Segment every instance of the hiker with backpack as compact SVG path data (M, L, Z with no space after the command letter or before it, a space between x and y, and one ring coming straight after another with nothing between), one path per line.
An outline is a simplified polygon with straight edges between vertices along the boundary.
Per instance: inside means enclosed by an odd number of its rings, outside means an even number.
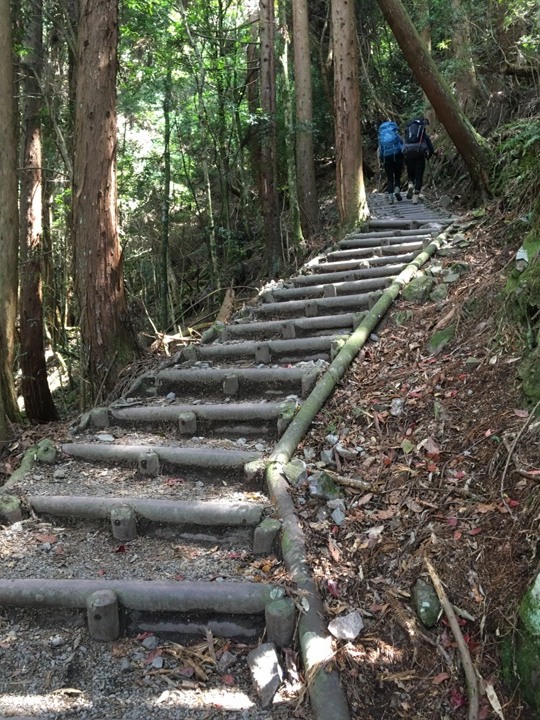
M400 189L400 180L403 168L403 141L399 133L399 129L396 123L392 121L385 121L379 126L378 133L378 154L380 163L384 166L387 179L387 195L389 202L394 203L394 196L398 201L402 200Z
M410 121L406 127L404 138L404 147L403 151L407 172L408 180L407 199L412 199L413 204L418 203L420 193L423 183L423 179L425 168L426 158L429 159L434 153L434 147L426 131L426 126L429 125L429 121L421 115Z

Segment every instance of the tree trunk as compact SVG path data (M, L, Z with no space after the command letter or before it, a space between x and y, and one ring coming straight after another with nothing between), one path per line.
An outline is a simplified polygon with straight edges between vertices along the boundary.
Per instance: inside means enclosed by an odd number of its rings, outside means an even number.
M340 220L343 227L351 227L368 217L368 212L362 167L362 149L360 115L359 56L357 43L355 10L354 3L347 0L332 0L332 38L334 50L334 103L335 125L336 179L337 198Z
M465 111L473 110L478 88L477 76L472 53L471 38L471 24L467 9L461 0L452 0L455 18L454 19L455 25L453 35L454 54L456 65L454 76L455 91L459 106Z
M42 191L42 135L40 118L42 106L42 94L40 88L43 65L42 16L43 7L41 0L35 0L32 12L29 16L26 38L26 54L22 60L24 109L23 114L23 167L21 175L20 211L21 233L20 340L21 344L20 363L22 374L21 384L26 414L30 420L41 423L57 420L58 414L48 385L45 355L41 264L42 260L42 218L43 214Z
M444 81L430 55L421 40L401 0L378 0L379 5L412 71L428 98L439 120L443 124L455 146L466 164L475 187L482 197L489 194L489 175L493 167L494 159L487 142L475 131Z
M260 87L262 120L261 159L262 195L261 199L264 220L267 269L270 277L275 276L280 270L282 263L281 241L279 226L279 207L277 185L276 112L275 63L275 52L274 45L275 39L274 0L260 0L259 6L260 14Z
M10 0L0 0L0 194L0 255L2 259L0 266L0 438L5 440L7 432L6 418L15 421L19 417L13 374L17 301L18 267L18 205L17 188L16 129L10 7Z
M316 185L313 140L313 112L308 12L308 5L307 0L292 0L293 14L293 30L294 72L296 96L296 158L299 200L300 204L302 227L307 238L319 229L319 211Z
M165 77L163 106L164 122L163 178L161 245L161 267L160 271L161 299L161 329L165 333L169 327L168 314L168 301L169 241L170 211L171 173L171 160L170 143L171 137L170 118L172 99L172 73L169 67Z
M118 238L117 219L116 142L116 75L118 28L118 8L116 2L105 0L81 0L79 21L75 133L74 187L73 192L75 273L81 314L80 321L83 353L81 368L88 382L92 401L99 401L101 396L115 387L120 370L134 358L137 348L128 313L123 282L122 255Z
M284 137L287 171L290 220L293 248L298 248L303 241L299 204L299 194L297 166L295 160L294 135L294 113L289 68L289 54L290 38L287 23L287 3L281 2L279 6L279 19L280 33L282 40L280 44L280 58L283 72L282 77L282 89L284 124ZM291 249L289 244L287 250Z

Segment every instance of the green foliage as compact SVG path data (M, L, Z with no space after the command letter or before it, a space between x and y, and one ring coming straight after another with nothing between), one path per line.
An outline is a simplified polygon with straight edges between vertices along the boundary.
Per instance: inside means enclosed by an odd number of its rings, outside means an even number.
M516 120L500 129L501 141L499 147L499 160L497 166L497 182L496 189L499 193L504 194L510 206L520 211L530 210L531 201L540 194L540 116Z

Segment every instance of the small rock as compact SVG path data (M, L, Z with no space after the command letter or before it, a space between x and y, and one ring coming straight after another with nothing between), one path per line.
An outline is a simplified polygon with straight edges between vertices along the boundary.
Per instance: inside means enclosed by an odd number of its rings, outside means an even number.
M55 648L61 647L61 646L65 644L66 640L62 636L58 635L49 638L49 643L50 647Z
M124 672L122 673L128 672L131 668L130 662L128 658L122 658L119 665L120 672Z
M163 668L164 662L163 657L159 656L157 656L152 660L151 667L155 669L159 669Z
M358 636L364 627L364 623L362 617L359 612L356 610L344 616L340 616L331 621L328 626L328 629L333 636L339 639L353 640Z
M398 417L402 414L404 405L404 400L401 398L394 398L392 401L390 411L391 415Z
M228 651L224 651L217 663L217 669L219 673L223 674L231 667L236 663L237 659L236 655Z
M289 483L296 486L305 481L307 477L306 463L300 459L293 459L291 462L284 466L283 471Z
M67 477L67 473L66 469L62 468L57 468L53 473L53 479L55 480L59 480L64 479Z
M333 450L323 450L320 455L321 462L325 464L326 465L335 465L335 462L333 456Z
M342 509L340 508L336 508L332 513L332 518L335 524L339 526L343 525L345 521L346 517Z
M270 706L274 696L282 681L283 676L283 672L280 666L274 645L270 643L266 643L260 645L248 654L247 659L248 665L250 669L254 686L259 697L263 708Z
M159 646L160 642L159 638L156 635L152 635L147 637L141 642L142 646L149 650L155 649Z
M176 400L176 395L174 392L170 392L165 396L165 400L170 403Z
M113 435L106 433L100 433L95 436L98 441L108 443L113 443L115 439Z
M333 434L330 434L325 437L325 442L326 442L331 445L335 445L338 441L339 440L338 436L337 436Z
M436 592L432 584L420 579L418 579L413 588L412 592L412 596L417 615L424 626L428 628L433 627L437 622L442 609Z

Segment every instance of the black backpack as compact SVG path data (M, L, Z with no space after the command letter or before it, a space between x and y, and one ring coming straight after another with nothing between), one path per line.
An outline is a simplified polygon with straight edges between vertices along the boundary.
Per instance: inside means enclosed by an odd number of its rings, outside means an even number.
M414 119L406 127L404 138L404 153L406 157L411 158L418 157L426 154L428 149L425 140L425 120L421 119Z

